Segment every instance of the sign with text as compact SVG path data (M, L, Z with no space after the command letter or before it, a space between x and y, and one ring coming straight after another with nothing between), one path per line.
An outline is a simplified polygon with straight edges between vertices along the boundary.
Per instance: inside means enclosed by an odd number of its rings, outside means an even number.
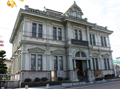
M80 45L84 46L88 46L88 41L84 41L73 39L71 39L71 44Z

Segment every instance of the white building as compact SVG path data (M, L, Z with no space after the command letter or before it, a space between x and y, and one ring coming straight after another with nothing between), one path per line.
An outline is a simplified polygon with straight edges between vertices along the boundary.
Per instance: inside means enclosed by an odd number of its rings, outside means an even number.
M74 2L74 4L64 13L45 8L45 11L41 11L37 9L33 9L28 6L25 6L25 9L20 9L19 13L14 26L13 31L10 38L10 43L12 43L12 58L11 56L12 64L12 74L19 74L19 79L20 79L22 83L26 78L31 78L33 81L36 77L43 78L41 77L46 77L50 80L57 80L57 77L70 77L68 78L72 81L76 81L81 76L85 76L91 81L98 77L102 77L106 74L114 74L113 65L112 52L110 44L109 36L113 31L108 30L107 27L98 26L97 24L91 23L87 21L87 18L82 18L83 14L83 13L79 6Z

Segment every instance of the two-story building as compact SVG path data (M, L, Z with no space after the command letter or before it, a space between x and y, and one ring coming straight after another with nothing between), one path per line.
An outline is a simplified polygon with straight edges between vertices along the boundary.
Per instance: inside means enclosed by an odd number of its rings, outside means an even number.
M107 27L98 26L97 24L91 23L87 21L87 18L83 18L83 13L80 7L74 2L68 10L64 13L45 8L45 10L43 11L36 9L30 8L29 6L25 6L25 9L20 9L10 38L10 43L12 43L12 58L11 56L12 64L12 74L19 74L19 79L20 79L22 83L26 78L30 78L33 80L37 77L41 78L46 76L49 80L56 81L58 77L64 77L62 78L68 77L72 81L78 81L76 80L80 78L80 76L85 76L91 81L98 77L102 77L107 74L113 74L114 72L112 54L112 52L110 44L109 35L113 33L113 31L108 30Z

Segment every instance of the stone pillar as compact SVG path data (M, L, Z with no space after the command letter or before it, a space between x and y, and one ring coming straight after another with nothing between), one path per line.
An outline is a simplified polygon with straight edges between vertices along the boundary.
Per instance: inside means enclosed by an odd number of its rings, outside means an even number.
M67 38L67 44L71 44L71 40L70 42L71 38L71 34L70 23L67 22L67 28L66 32Z
M88 57L87 60L87 69L89 69Z
M21 65L21 70L25 70L25 44L22 44L22 52Z
M50 66L49 53L49 46L47 46L46 50L46 54L47 66L47 70L50 70Z
M74 58L74 69L76 69L76 62Z

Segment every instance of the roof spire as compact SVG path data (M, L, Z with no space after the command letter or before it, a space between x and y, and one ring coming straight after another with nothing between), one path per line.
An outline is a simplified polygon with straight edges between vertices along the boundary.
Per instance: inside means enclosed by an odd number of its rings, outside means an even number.
M76 1L74 0L74 4L76 4Z

